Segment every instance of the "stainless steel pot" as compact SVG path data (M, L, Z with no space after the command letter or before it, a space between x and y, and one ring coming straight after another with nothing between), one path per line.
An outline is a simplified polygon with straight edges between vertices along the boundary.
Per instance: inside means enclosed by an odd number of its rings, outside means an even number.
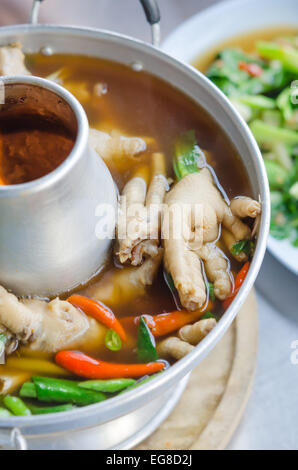
M28 112L59 119L75 136L74 147L63 163L52 172L43 177L28 183L0 187L0 284L19 295L36 295L40 297L50 297L72 289L86 282L104 266L114 232L115 224L113 215L110 220L106 217L108 230L105 238L97 237L95 233L96 220L95 215L98 204L106 204L115 211L117 206L117 193L112 177L104 162L88 144L89 127L87 117L80 103L66 90L53 82L38 77L22 76L20 77L3 77L1 81L5 89L5 103L0 105L0 115L2 119L20 112Z
M26 50L85 54L105 58L131 66L137 71L141 68L162 79L183 92L205 109L218 123L233 142L247 170L253 189L254 196L262 202L262 213L256 249L249 273L235 300L214 329L195 349L192 353L172 366L163 374L142 387L99 404L55 415L0 419L0 437L6 444L12 440L17 446L24 447L26 440L29 448L52 448L56 445L60 448L94 448L98 449L128 447L143 439L148 432L153 430L157 422L156 415L162 416L162 409L173 404L170 400L177 397L184 385L178 384L208 353L218 342L232 322L252 287L261 265L265 251L269 225L270 207L268 182L262 158L257 145L249 129L222 93L201 74L190 66L183 64L154 47L122 35L96 29L59 26L20 25L0 28L0 45L20 40Z

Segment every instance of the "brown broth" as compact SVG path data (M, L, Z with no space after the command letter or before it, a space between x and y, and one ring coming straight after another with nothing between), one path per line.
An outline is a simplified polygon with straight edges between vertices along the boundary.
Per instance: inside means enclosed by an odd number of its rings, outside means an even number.
M172 162L173 142L180 133L194 128L200 146L208 152L208 158L227 194L231 198L237 195L251 195L251 189L247 175L239 157L233 145L209 115L183 94L167 84L145 72L137 72L128 67L104 60L74 55L54 55L47 57L36 54L27 56L27 65L33 74L45 77L61 68L67 72L66 86L78 97L86 111L91 126L107 132L116 129L124 134L150 138L147 150L138 159L139 164L149 163L152 152L156 150L164 152L167 162L168 175L173 177ZM104 302L114 310L117 317L145 314L155 314L177 310L171 293L163 278L162 268L155 282L142 294L127 302L120 298L118 302ZM84 351L104 360L124 362L136 362L135 336L117 353L109 351L104 345L97 345ZM120 191L136 167L136 163L126 161L124 165L119 162L110 163L110 170ZM92 297L93 290L102 285L113 286L113 277L119 270L111 260L107 267L82 293ZM106 85L107 93L97 97L92 93L97 82ZM218 315L222 314L221 302L215 302L214 310ZM231 266L235 272L239 270L239 264L233 261Z

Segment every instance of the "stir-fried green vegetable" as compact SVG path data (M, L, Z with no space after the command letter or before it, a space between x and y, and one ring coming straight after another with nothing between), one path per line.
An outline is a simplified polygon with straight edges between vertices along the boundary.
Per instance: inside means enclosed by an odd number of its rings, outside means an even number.
M249 124L263 154L271 191L272 207L271 234L278 239L289 238L293 245L298 246L298 102L298 43L296 35L291 37L279 38L271 42L263 41L256 42L256 54L247 54L239 49L229 48L221 51L216 59L207 72L208 77L226 94L243 117ZM235 252L242 251L251 251L249 246L242 247L240 241L234 248Z

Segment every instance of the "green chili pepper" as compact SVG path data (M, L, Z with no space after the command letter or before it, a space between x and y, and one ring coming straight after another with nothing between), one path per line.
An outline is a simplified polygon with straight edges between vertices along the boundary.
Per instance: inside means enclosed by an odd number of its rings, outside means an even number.
M136 380L128 378L119 378L121 379L101 380L91 380L82 382L77 385L80 387L86 389L102 392L111 393L115 393L120 391L135 384Z
M65 405L61 405L49 407L44 407L32 405L29 405L30 410L33 415L45 414L49 414L61 412L70 411L77 408L77 407L71 404L63 404Z
M105 343L106 347L112 351L118 351L120 350L122 346L122 342L120 337L118 333L112 329L109 329L106 334L105 339Z
M144 317L141 317L138 328L137 351L138 359L142 362L146 362L144 363L155 361L159 358L156 349L155 340L146 323Z
M80 405L87 405L99 402L106 398L103 393L89 390L85 390L79 387L76 382L66 380L42 377L32 377L36 391L38 400L44 402L70 403Z
M2 408L0 408L0 418L4 418L12 416L12 413L6 409Z
M31 415L31 411L19 397L15 397L8 395L4 397L3 402L5 405L14 415L19 416L29 416Z

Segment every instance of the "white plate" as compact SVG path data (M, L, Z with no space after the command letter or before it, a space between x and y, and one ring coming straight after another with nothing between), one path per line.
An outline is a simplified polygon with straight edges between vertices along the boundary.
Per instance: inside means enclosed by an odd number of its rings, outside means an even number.
M162 49L184 62L193 63L200 55L204 55L217 46L231 38L258 30L285 26L298 27L298 9L297 0L232 0L222 2L199 13L183 23L163 41ZM270 236L268 242L268 249L278 260L298 276L298 248L293 247L287 240L279 241Z

